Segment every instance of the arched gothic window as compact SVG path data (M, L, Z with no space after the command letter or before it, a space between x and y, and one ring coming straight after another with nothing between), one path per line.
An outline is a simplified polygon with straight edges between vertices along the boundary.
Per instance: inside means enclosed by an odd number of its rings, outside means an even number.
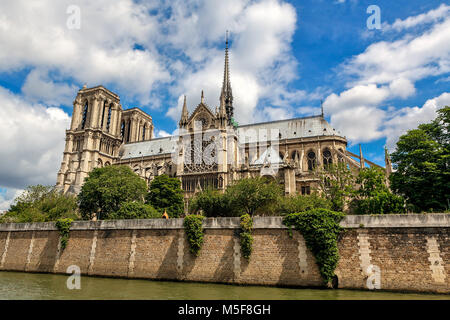
M131 121L128 121L128 126L127 133L126 142L129 142L130 141L131 125Z
M323 163L324 167L326 167L332 164L332 155L330 151L331 150L325 149L323 152Z
M142 132L142 141L146 140L145 139L146 124L144 124Z
M291 155L291 159L294 160L295 160L296 156L299 158L299 155L297 150L294 150Z
M308 166L308 170L310 170L310 171L314 169L316 165L316 155L314 151L309 151L307 155Z
M124 141L125 129L125 123L126 122L122 121L121 126L121 135L122 141Z
M101 126L99 127L103 128L104 120L105 111L107 107L107 103L108 102L104 101L102 114L101 119Z
M88 102L86 102L84 108L82 118L82 122L81 129L84 129L86 124L88 109Z
M107 121L106 128L107 132L109 132L111 119L111 113L112 111L111 104L108 109Z

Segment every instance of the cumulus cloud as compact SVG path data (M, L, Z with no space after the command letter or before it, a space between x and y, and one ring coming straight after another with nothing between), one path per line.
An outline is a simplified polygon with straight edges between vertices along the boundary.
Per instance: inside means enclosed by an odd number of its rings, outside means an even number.
M440 96L427 100L422 107L415 106L402 108L398 110L393 110L391 114L388 114L389 118L385 123L383 133L387 138L386 145L390 152L394 150L398 138L408 130L415 128L420 124L429 122L434 119L435 119L437 110L445 106L450 106L450 92L444 92Z
M73 85L69 85L64 82L54 82L49 76L47 71L35 69L28 74L21 90L28 100L35 102L40 102L46 105L50 106L71 105L73 100L74 94L79 88Z
M0 214L5 211L7 211L14 202L14 199L20 195L24 190L22 189L16 189L12 188L4 189L0 188Z
M438 98L428 100L422 107L388 108L390 101L409 98L416 94L415 82L433 76L444 75L450 71L450 7L442 4L440 7L420 15L397 21L387 28L409 31L400 35L399 39L388 41L379 41L370 45L360 54L354 56L338 68L341 77L347 80L347 88L339 93L332 93L325 100L324 105L326 112L331 114L331 124L337 129L343 132L353 143L360 142L367 142L386 137L388 146L392 148L401 133L416 126L420 120L431 120L435 115L436 105L432 102L444 99L446 92ZM431 24L418 32L410 30L415 26Z
M0 166L0 187L22 189L29 185L38 184L54 185L56 181L56 175L60 165L65 142L65 129L69 127L70 121L69 115L60 109L53 107L46 107L40 104L29 103L21 97L12 93L0 86L0 130L2 154L2 160Z
M450 5L442 4L437 8L429 11L418 15L409 17L403 20L401 19L396 19L392 25L387 24L383 26L383 30L386 31L392 30L399 31L406 29L412 28L417 26L438 21L449 16L450 12Z
M255 117L260 120L268 119L263 117L271 114L256 113L256 109L261 99L268 99L272 107L287 107L286 101L299 101L306 98L306 93L299 91L289 91L284 88L287 83L296 78L296 62L292 55L290 45L296 22L296 13L292 5L275 0L265 0L260 2L236 1L209 1L200 3L198 9L194 14L190 9L190 2L180 4L173 19L177 21L177 25L170 21L172 41L178 46L184 46L184 50L191 60L196 62L195 66L187 71L177 85L172 88L172 92L179 97L177 105L168 110L167 115L175 120L179 119L183 101L182 95L187 94L188 108L192 111L200 101L200 92L204 89L205 101L213 111L218 104L223 76L223 51L212 47L207 49L211 42L223 43L225 30L229 29L231 33L230 62L231 76L235 107L235 116L238 121L244 123L255 121ZM215 22L211 30L204 24L211 20Z

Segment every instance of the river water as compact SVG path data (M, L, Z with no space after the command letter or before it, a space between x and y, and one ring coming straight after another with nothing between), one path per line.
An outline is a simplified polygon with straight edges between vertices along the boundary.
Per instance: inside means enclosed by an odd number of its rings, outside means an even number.
M69 276L50 274L39 274L15 272L0 272L0 300L11 299L31 300L52 299L85 299L89 300L126 299L159 299L168 300L172 299L193 300L200 299L204 300L215 299L245 300L249 299L262 300L275 300L279 299L288 300L292 299L301 300L312 300L377 299L385 300L400 299L443 299L450 300L450 295L419 294L364 291L336 289L300 289L254 286L244 286L217 284L160 281L105 278L82 276L80 280L81 289L68 289L66 283Z

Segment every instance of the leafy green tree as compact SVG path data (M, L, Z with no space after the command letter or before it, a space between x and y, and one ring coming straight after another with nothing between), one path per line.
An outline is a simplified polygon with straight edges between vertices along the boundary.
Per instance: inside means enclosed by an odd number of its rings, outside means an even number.
M448 210L450 206L449 202L450 188L450 107L446 106L438 111L438 117L430 123L419 125L417 129L411 130L399 138L395 152L391 156L396 171L390 175L391 187L393 191L404 196L414 211L420 212L425 211L439 211Z
M163 216L159 212L150 205L138 202L126 202L121 205L120 209L116 212L109 214L108 219L145 219L160 218Z
M284 215L294 213L304 212L309 210L322 208L325 209L330 209L332 204L329 200L322 197L316 193L312 193L311 195L297 195L282 197L279 199L277 211L279 214Z
M221 193L219 190L207 189L203 191L196 194L191 200L189 206L189 211L192 213L198 213L201 211L207 217L217 217L234 216L238 216L239 212L233 202L233 198L232 200L228 193Z
M267 214L267 212L273 211L276 206L277 202L283 194L283 190L277 182L272 179L265 177L258 177L254 178L250 178L242 179L237 181L226 189L226 195L231 199L233 205L236 209L245 211L248 215L253 215L256 213L261 214Z
M176 178L172 178L166 175L161 175L156 177L152 181L150 185L150 190L146 197L146 201L150 204L157 210L162 214L166 209L169 217L178 217L183 214L184 210L183 190L181 188L181 184L180 180Z
M375 167L361 169L355 182L360 186L355 192L355 197L352 203L352 207L354 207L357 214L374 214L397 213L401 213L405 212L405 202L402 197L394 194L390 191L386 183L387 179L383 170Z
M318 190L331 204L331 210L338 211L343 211L354 190L354 182L355 178L350 169L343 161L336 164L330 164L325 167L319 166L315 169L314 173L318 181Z
M20 223L27 222L36 222L55 221L62 218L68 218L75 219L79 218L76 196L66 195L57 192L53 186L34 185L36 186L30 186L20 195L14 200L14 203L5 215L0 218L0 222L16 222Z
M79 206L83 219L91 219L92 214L96 214L98 219L108 219L110 214L118 212L123 203L136 201L143 203L147 188L146 182L137 175L127 166L109 166L101 168L96 168L90 172L84 183L78 196Z

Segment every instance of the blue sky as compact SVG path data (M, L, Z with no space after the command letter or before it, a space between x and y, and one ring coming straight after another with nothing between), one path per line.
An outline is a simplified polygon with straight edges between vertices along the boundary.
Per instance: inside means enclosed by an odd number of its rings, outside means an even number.
M2 160L0 167L0 210L6 209L17 194L29 184L54 184L64 148L64 131L69 126L73 98L85 82L89 87L101 84L120 95L123 108L140 107L152 116L157 137L169 134L176 130L184 93L191 111L200 101L200 92L204 89L206 102L213 108L217 106L223 73L223 54L225 30L230 30L231 82L235 99L235 117L240 124L319 114L322 99L327 120L349 140L349 150L357 153L361 142L365 157L383 166L385 145L392 152L399 136L419 123L433 119L438 108L450 103L450 6L441 1L369 1L347 0L283 1L279 0L137 1L42 0L37 2L17 1L0 3L0 56L0 125ZM368 29L367 20L372 14L366 12L370 4L380 7L381 29Z

